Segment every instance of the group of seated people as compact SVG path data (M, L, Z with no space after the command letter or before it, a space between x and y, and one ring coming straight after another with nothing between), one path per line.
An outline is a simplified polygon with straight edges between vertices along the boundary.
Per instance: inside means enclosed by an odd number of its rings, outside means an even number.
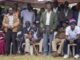
M68 44L76 44L75 49L76 47L75 52L75 56L73 57L78 58L79 56L79 48L80 40L79 42L80 37L79 39L80 35L80 27L76 25L76 20L75 19L71 19L69 22L69 24L65 21L63 22L62 27L60 27L55 31L54 32L54 36L52 42L52 48L51 52L52 50L52 55L55 56L61 56L63 51L64 58L70 57L69 56L67 53L68 48ZM31 26L29 21L26 21L25 23L26 27L22 28L18 33L17 31L17 38L16 38L18 45L16 46L18 46L17 50L19 51L17 52L23 54L24 53L33 55L35 51L35 54L42 54L43 52L43 48L44 50L43 45L43 32L39 24L36 25L35 23L32 25ZM5 36L1 30L2 30L0 27L0 40L5 40L4 39L3 37ZM39 45L39 52L38 49L36 47L36 45ZM4 51L0 49L0 53L2 51ZM0 42L1 44L1 41ZM37 43L39 44L36 44ZM5 50L5 47L4 48Z
M69 22L69 26L68 23L64 22L63 21L62 27L59 27L55 32L54 30L54 34L52 42L52 48L51 52L52 50L52 55L55 56L59 56L64 55L64 58L68 58L69 57L68 52L68 44L76 44L75 49L75 56L73 57L78 58L79 58L79 51L80 53L79 49L80 45L79 46L80 42L79 40L80 38L80 27L76 25L76 20L75 19L71 19ZM35 24L35 23L31 26L29 22L30 21L26 21L25 23L26 27L21 29L21 30L17 32L17 38L16 39L18 44L17 45L18 49L17 47L18 53L24 54L22 53L24 53L32 55L35 53L37 55L38 54L42 54L43 52L43 48L44 50L43 45L43 32L40 27L40 26ZM0 31L0 40L6 40L4 39L5 35L2 30L1 28ZM6 44L4 43L1 49L1 47L0 46L1 50L0 48L0 53L2 53L2 51L5 51L2 49L4 45ZM39 48L39 49L36 48L40 47ZM36 46L39 45L38 47ZM5 47L3 48L5 49ZM1 44L1 41L0 42Z
M75 56L73 57L78 58L79 56L79 48L80 40L79 42L80 32L80 27L78 26L76 26L76 21L73 19L72 18L69 22L69 26L66 22L64 22L62 27L60 27L54 32L54 36L52 42L52 48L51 52L52 50L52 55L55 56L60 56L64 55L64 58L68 58L69 57L68 52L68 44L76 44L75 49ZM17 39L20 43L19 42L19 47L18 48L20 49L17 49L21 51L19 52L24 52L25 50L25 53L33 55L34 51L36 55L37 54L42 54L43 52L43 48L44 50L43 45L43 36L42 35L43 33L38 25L36 27L35 23L33 26L30 26L30 24L28 21L24 24L26 24L26 27L22 29L22 30L17 33ZM39 45L39 52L36 46L37 45ZM24 37L24 41L23 39ZM24 46L25 44L25 48Z
M32 54L39 55L37 54L46 55L51 55L55 57L59 56L63 56L64 54L64 58L68 58L70 54L68 54L69 46L69 44L71 44L70 49L72 51L74 50L71 48L75 47L74 51L75 55L74 53L74 58L79 58L80 40L79 42L80 36L80 27L76 25L77 21L76 22L75 18L67 19L67 21L65 20L63 18L63 17L58 18L60 19L59 20L61 19L60 18L64 20L64 21L62 21L60 22L59 26L60 24L62 25L57 27L57 23L59 22L58 20L57 22L57 17L55 13L54 14L51 7L51 3L49 2L47 2L46 5L47 9L42 15L40 19L40 22L37 23L36 21L36 23L32 21L31 22L26 19L25 20L23 24L24 26L19 29L18 28L20 24L21 23L22 23L19 19L15 14L12 13L14 13L12 8L9 9L9 14L5 15L2 23L3 27L2 25L2 29L0 25L0 54L5 54L6 51L7 55L9 55L12 51L12 54L16 54L16 50L17 52L18 53L23 54L27 54L34 55ZM26 14L27 18L29 17ZM32 16L31 14L30 18ZM66 12L65 15L67 14ZM63 12L62 10L61 12ZM58 15L60 16L62 15ZM70 22L66 22L68 21ZM17 34L17 38L16 36ZM3 29L5 30L2 30Z

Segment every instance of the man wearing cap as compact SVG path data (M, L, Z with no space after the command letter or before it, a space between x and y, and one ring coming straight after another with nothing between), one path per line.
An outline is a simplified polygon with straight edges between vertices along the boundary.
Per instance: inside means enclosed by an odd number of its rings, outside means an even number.
M4 16L3 23L3 27L6 34L6 54L9 55L10 53L10 46L12 41L13 44L12 53L15 54L17 53L17 49L16 45L17 43L16 42L16 38L17 32L20 22L19 23L19 18L15 16L14 12L13 14L13 9L11 8L9 8L8 14Z
M80 43L79 39L80 31L80 27L76 26L76 21L73 19L70 20L70 25L67 27L65 31L66 39L64 43L64 58L68 58L69 57L67 53L67 48L68 50L67 46L68 48L68 44L73 44L74 42L77 46L76 45L76 50L74 58L79 58L79 43Z

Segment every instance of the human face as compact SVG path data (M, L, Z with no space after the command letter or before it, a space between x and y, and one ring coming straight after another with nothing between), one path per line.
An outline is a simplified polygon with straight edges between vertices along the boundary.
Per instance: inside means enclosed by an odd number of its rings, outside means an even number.
M71 25L71 30L74 30L75 29L75 25Z
M33 28L34 31L37 31L37 27L35 25Z
M25 23L25 24L27 28L30 27L30 23L28 22Z
M62 26L65 27L68 25L65 23L63 23Z
M53 4L54 8L58 7L58 2L56 0Z
M46 7L49 12L51 9L51 4L46 4Z
M67 9L69 4L68 3L67 1L65 4L64 2L64 8Z
M12 15L13 14L13 10L9 10L9 14Z

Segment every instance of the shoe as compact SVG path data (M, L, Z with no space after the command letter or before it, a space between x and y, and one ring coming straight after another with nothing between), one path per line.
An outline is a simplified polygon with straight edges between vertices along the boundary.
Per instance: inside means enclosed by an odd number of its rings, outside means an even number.
M48 56L48 54L46 53L44 53L43 56Z
M44 53L40 52L39 51L39 55L42 55Z
M79 55L75 55L74 58L78 59L80 56Z
M56 57L59 55L56 51L54 53L53 51L53 56Z
M63 59L64 58L65 59L69 57L68 55L64 55Z

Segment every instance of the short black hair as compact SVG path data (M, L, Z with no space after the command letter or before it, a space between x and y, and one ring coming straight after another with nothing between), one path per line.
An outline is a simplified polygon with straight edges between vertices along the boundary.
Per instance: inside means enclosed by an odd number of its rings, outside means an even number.
M50 1L48 1L44 4L52 4L52 2Z
M33 10L33 8L31 4L32 3L27 3L27 6L28 10Z
M64 4L69 5L69 2L67 1L65 1Z

